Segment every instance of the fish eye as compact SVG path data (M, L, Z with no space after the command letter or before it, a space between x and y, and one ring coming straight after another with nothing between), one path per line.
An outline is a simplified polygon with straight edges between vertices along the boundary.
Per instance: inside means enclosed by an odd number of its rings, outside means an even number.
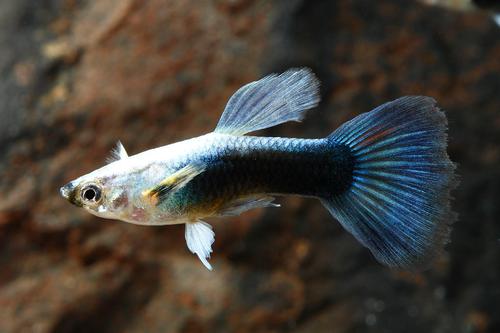
M93 184L89 184L91 185L87 185L82 189L81 194L83 200L89 202L97 202L100 200L101 196L101 191L100 189L97 185Z

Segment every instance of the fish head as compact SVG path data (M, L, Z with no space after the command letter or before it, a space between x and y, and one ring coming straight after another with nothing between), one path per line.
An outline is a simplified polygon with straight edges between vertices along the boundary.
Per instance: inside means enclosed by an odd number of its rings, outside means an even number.
M108 165L104 167L86 175L84 175L68 183L60 188L60 194L71 203L84 209L94 215L102 218L122 220L129 222L130 211L135 210L131 206L131 198L133 194L130 191L131 186L127 186L127 182L124 182L124 177L122 173L116 173L121 168L111 167Z

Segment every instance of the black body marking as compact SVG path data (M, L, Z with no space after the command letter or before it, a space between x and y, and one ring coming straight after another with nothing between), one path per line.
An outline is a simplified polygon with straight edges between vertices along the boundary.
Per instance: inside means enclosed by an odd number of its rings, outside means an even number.
M202 160L207 166L206 170L187 185L179 194L193 204L204 204L208 205L219 199L227 200L241 196L262 193L324 197L331 197L342 193L351 187L354 161L349 148L343 145L339 145L327 139L299 139L250 137L235 137L197 158Z

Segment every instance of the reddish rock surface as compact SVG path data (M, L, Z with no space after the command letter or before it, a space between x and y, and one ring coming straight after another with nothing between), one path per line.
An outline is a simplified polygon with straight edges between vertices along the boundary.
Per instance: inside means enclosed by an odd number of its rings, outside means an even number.
M458 12L410 1L301 1L216 0L210 1L137 0L79 1L70 0L12 0L0 2L0 288L0 332L254 332L283 331L314 332L500 332L500 134L500 30L483 12ZM217 235L212 262L216 271L209 273L185 247L183 226L143 227L95 218L72 206L59 197L58 188L67 181L101 166L115 141L122 140L130 154L213 130L228 97L241 85L269 73L293 66L311 66L321 79L323 102L303 123L282 126L265 131L266 135L323 137L348 118L401 95L422 94L436 97L450 119L450 155L459 165L461 180L454 205L460 214L447 253L424 273L393 272L383 267L329 216L318 202L298 198L280 199L283 208L252 212L236 218L212 222Z

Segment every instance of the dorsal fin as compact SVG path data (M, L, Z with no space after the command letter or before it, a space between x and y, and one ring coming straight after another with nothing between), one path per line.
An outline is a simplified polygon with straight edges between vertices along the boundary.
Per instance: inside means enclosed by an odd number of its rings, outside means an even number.
M108 164L114 162L128 157L128 155L121 141L118 141L115 147L116 148L113 148L111 152L111 156L106 159L106 161Z
M214 132L236 135L241 135L258 130L271 127L289 121L301 121L305 115L305 111L316 106L320 101L319 88L319 81L308 67L299 69L291 69L281 74L272 74L261 79L250 83L239 89L229 100Z

